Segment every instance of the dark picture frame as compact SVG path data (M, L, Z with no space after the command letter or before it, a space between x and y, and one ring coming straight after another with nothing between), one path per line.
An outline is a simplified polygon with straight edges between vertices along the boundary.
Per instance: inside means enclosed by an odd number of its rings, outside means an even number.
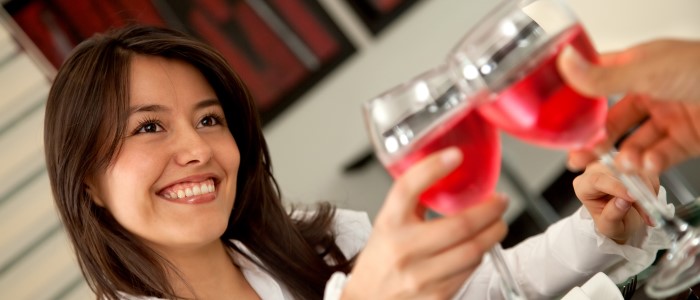
M345 0L352 8L361 19L372 34L377 35L416 3L421 0Z
M189 33L219 50L246 83L255 100L264 124L267 124L356 51L347 37L316 0L162 0L140 1L123 0L107 1L83 0L11 0L3 6L19 26L55 67L59 66L75 45L96 33L128 24L137 23L169 27Z

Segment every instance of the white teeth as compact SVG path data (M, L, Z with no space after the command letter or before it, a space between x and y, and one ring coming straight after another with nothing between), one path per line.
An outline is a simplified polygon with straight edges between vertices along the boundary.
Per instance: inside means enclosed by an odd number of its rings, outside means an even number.
M194 196L215 192L215 185L213 184L213 180L210 179L205 182L200 184L196 184L191 187L188 187L184 189L180 189L175 191L171 190L171 191L163 193L163 197L170 199L181 199Z

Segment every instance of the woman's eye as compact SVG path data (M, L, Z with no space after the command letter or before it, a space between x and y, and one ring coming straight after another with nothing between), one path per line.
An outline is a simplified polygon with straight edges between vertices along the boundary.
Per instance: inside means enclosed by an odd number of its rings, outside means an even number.
M144 133L152 133L159 132L163 130L160 125L154 122L150 122L142 125L137 129L135 133L137 134Z
M220 121L218 117L217 116L209 115L207 116L206 116L200 121L200 125L203 127L209 127L213 126L221 124L220 123Z

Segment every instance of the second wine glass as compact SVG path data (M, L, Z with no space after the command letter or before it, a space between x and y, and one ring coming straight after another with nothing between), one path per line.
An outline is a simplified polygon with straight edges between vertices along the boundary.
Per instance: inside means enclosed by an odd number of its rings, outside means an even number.
M461 211L470 206L488 198L494 191L500 168L500 142L497 129L474 111L471 101L453 82L447 67L443 65L420 75L406 83L391 89L383 94L365 103L363 110L368 132L378 158L393 177L398 177L415 163L431 153L450 147L458 147L463 155L463 161L453 172L440 180L421 194L420 199L421 203L433 211L443 215L450 215ZM508 267L502 254L500 244L490 251L492 260L502 279L503 295L510 300L521 300L525 298Z

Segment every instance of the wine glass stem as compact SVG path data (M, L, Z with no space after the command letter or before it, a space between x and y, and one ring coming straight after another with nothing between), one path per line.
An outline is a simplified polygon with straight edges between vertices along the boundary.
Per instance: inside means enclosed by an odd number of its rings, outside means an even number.
M489 254L491 255L492 261L495 267L501 278L502 292L504 296L507 300L526 300L525 296L514 277L505 260L503 253L503 249L500 244L496 244L493 248L490 249Z
M617 154L614 148L609 151L598 155L601 160L617 177L627 189L632 196L650 218L668 234L672 241L677 239L689 230L689 225L682 220L676 217L666 208L664 204L659 201L656 195L649 186L645 184L643 180L638 175L621 172L617 169L614 163L614 158Z

